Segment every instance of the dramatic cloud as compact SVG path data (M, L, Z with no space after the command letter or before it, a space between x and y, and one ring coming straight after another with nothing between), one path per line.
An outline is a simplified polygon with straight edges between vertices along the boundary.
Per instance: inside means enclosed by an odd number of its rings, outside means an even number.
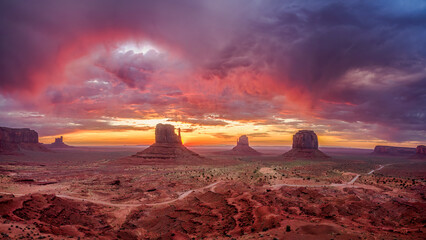
M277 140L280 133L291 134L295 129L311 128L326 136L338 138L343 141L380 141L418 143L426 140L426 35L426 4L422 1L228 1L118 1L114 0L76 1L45 1L29 2L9 0L0 2L0 71L0 124L13 127L28 126L39 130L43 136L82 130L152 130L152 125L112 125L111 121L98 121L102 119L160 119L185 124L188 133L202 132L217 127L214 137L229 139L236 137L232 134L242 133L241 125L258 126L263 129L248 129L246 133L254 138Z

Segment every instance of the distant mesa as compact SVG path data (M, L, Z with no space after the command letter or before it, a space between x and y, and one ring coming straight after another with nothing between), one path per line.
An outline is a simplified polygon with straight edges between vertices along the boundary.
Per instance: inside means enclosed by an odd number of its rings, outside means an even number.
M182 144L180 129L178 129L178 134L175 133L175 129L173 125L160 123L156 125L155 134L155 143L146 149L133 155L129 157L118 160L118 162L124 163L135 164L157 164L161 163L165 164L182 163L198 163L205 162L207 159L188 149Z
M245 135L241 135L237 140L237 145L231 150L222 152L222 154L227 155L231 155L250 156L256 156L261 155L263 154L259 152L249 146L249 141L247 136Z
M376 155L396 156L408 156L416 154L416 148L401 147L387 146L381 146L379 145L374 148L373 154Z
M424 145L420 145L416 147L416 154L422 155L426 155L426 146Z
M58 137L60 138L55 138L55 142L50 144L45 145L49 148L73 148L73 147L68 145L63 142L63 136Z
M18 129L14 128L0 127L0 154L7 155L13 155L20 154L22 150L37 151L49 151L43 144L39 143L38 138L38 133L35 131L28 128L24 128Z
M331 158L319 150L318 149L318 140L317 136L314 131L308 130L301 130L294 135L293 136L293 144L291 150L283 154L284 159L296 159L300 158L307 159L318 159Z
M415 158L426 158L426 146L424 145L420 145L416 147L416 151Z

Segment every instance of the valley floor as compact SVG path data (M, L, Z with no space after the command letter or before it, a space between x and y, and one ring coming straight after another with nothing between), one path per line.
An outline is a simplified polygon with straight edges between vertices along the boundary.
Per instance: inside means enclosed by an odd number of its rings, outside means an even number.
M77 148L55 150L55 152L26 152L20 156L0 156L0 231L3 239L62 239L66 238L85 239L201 239L358 239L425 239L426 206L425 195L426 161L399 157L379 157L361 152L328 153L333 158L325 160L301 160L284 161L280 155L282 150L266 149L267 155L251 157L223 156L208 149L193 149L208 157L206 164L183 165L175 164L143 165L115 164L116 160L133 154L141 149L129 148Z

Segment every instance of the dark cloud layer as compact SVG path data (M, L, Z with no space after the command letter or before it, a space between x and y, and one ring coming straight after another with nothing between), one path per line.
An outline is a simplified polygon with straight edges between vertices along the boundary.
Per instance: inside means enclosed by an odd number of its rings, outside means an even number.
M389 141L426 141L426 67L426 3L421 1L162 1L14 1L0 2L0 95L0 112L23 111L38 112L48 117L91 120L100 116L138 118L165 117L199 125L226 125L223 119L275 123L277 118L296 117L311 121L312 126L321 121L338 121L343 123L328 127L335 131L350 132L357 131L353 126L363 124L372 136ZM122 44L130 41L149 41L163 50L144 53L116 51ZM19 121L16 116L1 117L1 124Z

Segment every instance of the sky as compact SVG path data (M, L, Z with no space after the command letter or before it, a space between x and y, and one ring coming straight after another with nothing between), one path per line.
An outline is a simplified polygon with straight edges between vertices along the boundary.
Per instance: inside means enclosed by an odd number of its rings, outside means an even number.
M0 126L35 129L39 134L41 142L49 143L62 134L65 142L75 145L145 145L154 142L154 128L157 123L170 123L182 129L182 137L185 145L211 145L234 144L239 135L247 134L252 145L267 145L272 146L291 145L292 135L303 128L313 130L318 134L320 146L333 146L371 148L377 145L415 146L426 142L426 1L381 0L375 1L278 1L262 0L174 1L90 0L39 1L1 0L0 6Z

